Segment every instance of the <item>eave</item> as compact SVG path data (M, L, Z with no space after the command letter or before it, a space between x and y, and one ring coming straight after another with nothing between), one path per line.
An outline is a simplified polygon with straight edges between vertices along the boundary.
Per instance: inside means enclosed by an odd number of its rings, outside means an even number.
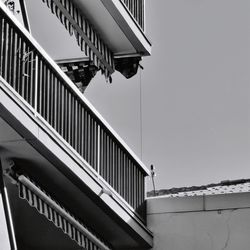
M90 21L96 29L108 46L113 52L115 57L142 56L147 56L151 54L151 44L146 35L131 13L122 1L118 0L100 0L82 1L72 0L77 5L79 9Z

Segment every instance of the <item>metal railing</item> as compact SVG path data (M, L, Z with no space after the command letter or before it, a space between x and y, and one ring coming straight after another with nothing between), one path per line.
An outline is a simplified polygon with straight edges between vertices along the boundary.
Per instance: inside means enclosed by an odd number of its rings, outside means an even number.
M121 0L119 1L123 2L133 17L137 22L143 31L144 31L145 27L145 0Z
M0 74L13 89L34 109L36 114L44 119L48 125L52 127L88 164L97 175L107 183L135 210L133 210L144 222L145 216L145 177L147 173L143 165L123 142L107 124L99 114L91 106L84 97L73 88L71 82L39 46L32 37L17 24L6 10L0 6Z

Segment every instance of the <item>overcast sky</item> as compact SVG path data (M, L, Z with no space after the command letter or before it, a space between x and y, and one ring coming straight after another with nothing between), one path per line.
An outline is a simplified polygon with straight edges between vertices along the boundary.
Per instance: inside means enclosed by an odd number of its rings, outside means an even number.
M104 78L98 74L87 89L85 95L127 143L142 159L147 166L154 164L157 172L156 183L156 189L175 187L206 184L228 179L250 178L250 82L250 4L248 0L146 0L147 8L147 33L153 45L151 57L144 58L142 64L145 69L141 72L142 110L142 153L140 141L140 74L129 80L124 79L119 73L113 74L113 84L107 84ZM49 9L41 1L27 0L30 13L30 20L33 28L32 33L53 58L59 58L75 56L79 57L82 53L75 47L69 44L74 44L74 39L70 38L58 20L50 14ZM148 189L153 188L149 182Z

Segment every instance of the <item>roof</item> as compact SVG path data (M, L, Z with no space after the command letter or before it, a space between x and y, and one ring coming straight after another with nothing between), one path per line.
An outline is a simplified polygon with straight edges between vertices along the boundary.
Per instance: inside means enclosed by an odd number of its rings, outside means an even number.
M179 197L192 196L213 195L224 194L235 193L250 192L250 179L241 179L237 180L226 180L216 184L212 184L199 186L184 187L167 189L156 190L155 193L153 190L147 193L147 196L150 197L162 196L167 197Z

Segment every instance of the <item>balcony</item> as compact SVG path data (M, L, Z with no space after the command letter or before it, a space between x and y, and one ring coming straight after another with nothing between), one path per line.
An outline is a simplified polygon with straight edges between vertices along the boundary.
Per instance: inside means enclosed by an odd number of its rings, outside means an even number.
M0 139L11 143L0 143L0 157L13 160L24 173L42 183L55 193L59 200L70 206L72 201L72 208L79 217L85 213L89 219L85 219L86 224L96 225L95 231L109 242L115 248L149 248L152 244L152 235L146 227L145 194L145 178L149 173L144 165L80 92L76 87L17 20L0 1L0 100L1 134ZM110 225L114 229L110 232ZM128 4L129 0L123 2Z
M99 70L105 75L107 81L112 81L110 77L117 70L127 78L134 76L137 72L140 60L145 56L151 55L151 44L146 35L145 31L144 4L143 0L130 1L112 0L91 0L86 1L70 0L43 0L44 4L40 3L45 8L49 7L51 14L55 16L67 30L71 36L75 36L78 44L83 53L76 57L71 57L72 60L83 58L87 59ZM29 12L38 7L31 3L30 5ZM69 58L60 58L63 62L67 62ZM33 27L37 30L40 27Z
M98 34L100 34L104 41L114 54L114 57L122 57L139 55L144 56L150 55L151 51L151 45L145 33L145 5L144 0L104 0L80 1L74 0L72 1L94 26Z

